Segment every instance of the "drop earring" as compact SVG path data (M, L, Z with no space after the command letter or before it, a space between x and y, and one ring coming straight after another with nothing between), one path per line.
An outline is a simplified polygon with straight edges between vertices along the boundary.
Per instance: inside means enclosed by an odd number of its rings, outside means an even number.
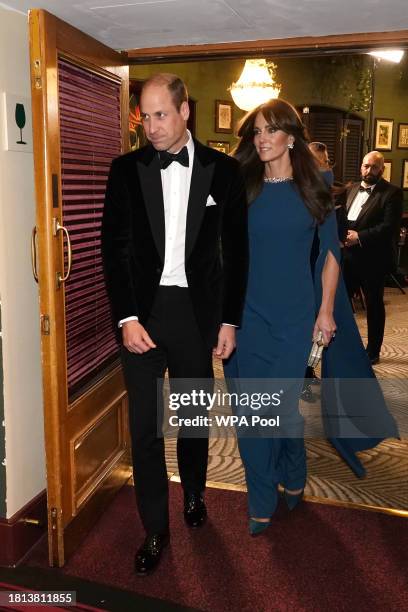
M289 142L291 143L288 143L287 147L292 150L294 147L294 142Z

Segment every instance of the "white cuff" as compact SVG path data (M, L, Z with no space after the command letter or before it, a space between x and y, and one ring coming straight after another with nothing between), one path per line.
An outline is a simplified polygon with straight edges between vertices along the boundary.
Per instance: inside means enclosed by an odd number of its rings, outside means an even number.
M220 325L230 326L235 328L239 327L237 325L228 323L223 323Z
M134 320L138 321L138 317L136 316L131 316L126 318L125 318L119 321L118 323L118 327L121 328L125 322Z

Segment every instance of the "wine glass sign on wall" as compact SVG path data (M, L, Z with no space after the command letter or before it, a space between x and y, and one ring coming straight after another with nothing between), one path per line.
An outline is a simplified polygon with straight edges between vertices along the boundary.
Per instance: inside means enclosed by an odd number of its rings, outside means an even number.
M4 149L8 151L18 151L26 153L30 153L33 151L32 134L31 105L31 99L17 94L3 93L3 101L5 128L4 132L5 136L4 143Z
M15 110L15 120L17 125L20 130L20 139L16 141L16 144L27 145L27 142L23 141L22 132L22 131L26 124L26 116L24 104L20 103L16 103Z

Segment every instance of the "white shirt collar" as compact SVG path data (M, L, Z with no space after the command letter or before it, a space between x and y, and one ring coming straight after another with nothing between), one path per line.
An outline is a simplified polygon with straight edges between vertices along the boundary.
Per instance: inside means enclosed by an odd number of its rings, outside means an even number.
M184 146L186 146L188 150L189 154L194 152L194 144L191 133L188 129L186 130L188 137L188 139L186 143L176 151L174 153L176 154L183 149Z
M190 131L188 130L187 129L188 139L188 140L186 144L189 155L189 165L191 164L194 156L194 142Z

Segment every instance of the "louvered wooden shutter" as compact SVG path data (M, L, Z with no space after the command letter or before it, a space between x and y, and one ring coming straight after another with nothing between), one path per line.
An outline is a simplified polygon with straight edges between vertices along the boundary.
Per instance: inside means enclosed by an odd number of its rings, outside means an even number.
M335 164L333 170L335 179L341 181L342 179L342 146L341 142L342 124L342 118L340 113L334 112L316 112L310 111L309 133L312 141L318 141L327 145L330 161Z
M110 310L103 277L100 234L103 209L105 187L111 160L121 153L120 84L111 79L60 59L58 65L61 145L62 195L63 221L71 236L73 261L71 276L65 286L67 364L68 372L68 387L70 397L98 378L101 374L118 356L118 348L112 328Z
M360 169L362 158L363 120L357 119L347 119L344 121L345 127L344 131L347 135L344 140L343 151L343 181L345 182L358 180L360 176Z

